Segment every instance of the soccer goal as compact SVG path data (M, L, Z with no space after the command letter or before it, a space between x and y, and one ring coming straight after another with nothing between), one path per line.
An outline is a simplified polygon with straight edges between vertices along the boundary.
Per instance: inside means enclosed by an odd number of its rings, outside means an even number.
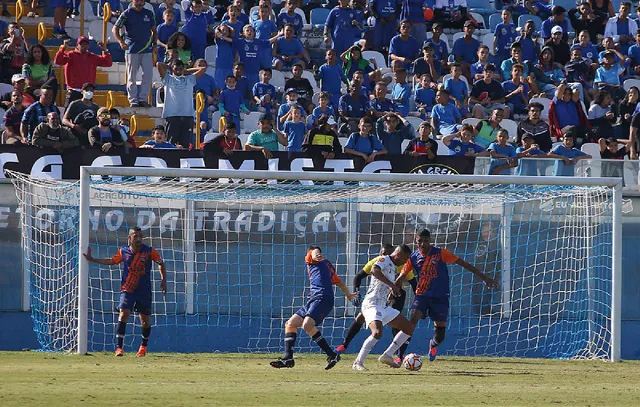
M618 179L586 178L252 171L107 167L82 167L78 183L36 179L13 173L22 213L25 266L28 272L33 323L43 350L78 352L109 351L114 349L121 268L90 264L80 255L91 245L94 257L111 257L120 246L126 246L129 227L142 227L146 243L158 249L168 268L168 292L164 297L159 288L159 274L153 269L154 297L151 348L155 351L192 352L223 351L273 352L281 351L283 322L304 303L307 278L303 259L309 244L318 244L349 287L356 272L386 244L413 243L416 232L430 229L433 243L454 252L501 282L501 288L491 291L457 265L449 266L451 291L447 338L440 351L445 354L620 360L621 184ZM322 333L334 346L339 344L357 309L338 294L333 312L323 323ZM429 338L432 331L429 321L422 321L416 337ZM127 346L139 340L139 326L126 336ZM310 342L299 341L300 350L316 351Z

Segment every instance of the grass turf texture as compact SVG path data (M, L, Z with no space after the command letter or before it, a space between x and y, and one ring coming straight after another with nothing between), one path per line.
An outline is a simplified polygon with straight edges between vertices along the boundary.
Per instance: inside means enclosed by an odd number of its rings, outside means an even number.
M325 357L318 355L298 355L294 369L273 369L267 364L275 355L255 354L151 354L139 360L131 349L122 359L104 353L85 356L34 352L0 352L0 406L104 404L115 405L214 405L237 406L260 405L314 405L385 405L389 406L498 404L503 405L640 405L640 390L637 379L640 375L640 361L613 363L592 361L566 361L531 359L439 357L433 364L426 361L421 371L414 372L382 366L372 354L367 360L368 372L355 372L350 369L355 355L346 355L332 371L324 371Z

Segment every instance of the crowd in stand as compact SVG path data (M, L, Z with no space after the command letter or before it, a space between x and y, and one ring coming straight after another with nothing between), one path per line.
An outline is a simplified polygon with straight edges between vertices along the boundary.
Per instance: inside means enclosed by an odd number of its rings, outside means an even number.
M117 0L109 0L113 13L113 36L124 51L128 80L126 91L131 107L146 107L154 69L158 70L164 86L163 116L167 127L157 127L145 148L193 148L193 127L220 134L206 142L205 151L227 155L238 149L261 151L267 158L275 151L307 152L330 158L341 153L358 156L368 162L384 154L424 155L432 160L438 153L438 139L447 147L451 155L491 156L491 173L506 173L523 157L546 157L558 159L556 174L570 174L565 168L588 156L578 148L584 143L601 143L601 158L638 158L637 132L640 122L637 86L624 91L623 80L640 76L640 31L632 15L632 3L623 2L616 13L610 0L587 0L568 10L544 1L500 2L500 22L494 29L495 40L487 47L474 36L478 26L464 0L443 1L385 0L324 0L286 0L278 4L269 0L247 4L242 0L212 5L202 0L167 0L155 10L142 0L135 0L126 8ZM19 24L11 23L0 46L3 82L11 82L15 89L2 98L6 110L4 143L24 143L59 149L80 145L104 150L136 146L117 110L102 109L92 101L97 66L111 66L111 56L103 43L101 56L88 51L89 40L80 36L70 51L68 42L61 46L52 63L65 66L67 94L63 118L53 102L58 86L45 47L27 44ZM322 6L330 9L323 31L324 61L316 61L302 44L303 22L301 14ZM263 113L256 129L243 129L243 116L251 111ZM376 60L362 57L365 50L378 51L388 62L389 70L377 65ZM289 78L281 90L270 83L274 71L285 71ZM202 116L195 118L194 95L201 92L206 104ZM445 29L463 32L450 49L442 34ZM507 133L500 123L509 117L518 121L517 135ZM205 60L205 48L215 44L215 60ZM251 134L243 147L237 137L241 129ZM521 29L514 23L520 15L529 15ZM217 110L222 120L211 124L210 116ZM417 129L408 121L410 117L421 118ZM468 118L480 119L475 125L462 123ZM311 72L318 84L312 84L305 72ZM66 35L63 27L55 31L60 38ZM209 66L216 66L213 74L206 73ZM142 82L135 82L140 70ZM411 140L403 150L403 140ZM523 165L517 171L528 173Z

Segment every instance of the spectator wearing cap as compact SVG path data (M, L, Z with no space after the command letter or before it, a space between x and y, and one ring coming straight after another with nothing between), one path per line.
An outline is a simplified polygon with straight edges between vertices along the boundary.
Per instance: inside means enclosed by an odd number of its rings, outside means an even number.
M558 87L549 108L549 119L551 136L558 139L562 138L564 129L568 126L573 126L577 134L578 141L581 142L589 130L590 126L589 122L580 102L578 90L573 90L563 81Z
M580 33L586 30L591 38L596 39L598 35L603 35L604 31L603 28L608 20L608 16L594 13L592 8L588 1L583 0L577 8L573 8L568 11L567 15L575 32Z
M82 146L89 146L88 135L88 130L97 125L98 125L97 114L100 107L92 101L95 89L93 84L87 83L82 86L82 98L71 102L65 112L62 122L63 125L69 127Z
M124 52L127 72L127 90L129 102L132 107L146 107L152 81L153 69L153 60L152 53L157 41L155 18L153 11L144 8L145 0L133 0L130 6L120 15L111 32ZM138 70L142 70L142 82L139 87L136 82ZM121 29L125 29L125 37L121 33Z
M285 93L285 103L279 106L277 117L277 125L278 129L282 131L284 127L285 122L291 119L291 115L290 112L293 107L298 107L300 110L303 117L306 117L305 111L302 106L298 102L298 96L296 90L293 88L288 88Z
M4 115L5 130L3 136L3 144L24 144L20 132L21 120L25 110L22 99L24 95L19 91L14 89L11 93L11 105Z
M469 17L467 9L467 0L436 0L433 7L434 15L434 19L439 22L442 23L445 28L449 28L458 29L462 28L465 21L469 21Z
M569 126L563 130L562 144L557 145L548 153L548 157L559 159L555 163L552 174L554 176L575 176L575 164L582 159L591 159L592 157L575 147L578 133L576 126Z
M318 120L318 124L309 131L303 142L302 151L307 153L315 157L321 157L327 159L332 159L338 154L342 154L342 148L337 134L334 128L336 124L332 117L323 114Z
M532 138L534 143L539 146L539 148L545 152L549 152L552 147L552 141L549 126L545 121L541 119L541 114L545 107L540 103L536 102L532 102L527 107L527 111L528 117L518 123L517 132L517 143L520 144L522 139L527 136Z
M551 29L552 33L551 38L546 41L544 47L545 48L549 47L553 52L553 61L563 66L570 60L570 49L569 45L563 38L563 30L560 26L556 26Z
M8 29L8 38L4 39L0 42L0 59L2 64L1 68L0 82L4 83L8 83L11 77L15 74L22 72L22 67L24 63L28 45L24 36L24 31L18 23L10 23Z
M493 64L487 64L483 72L483 79L475 82L471 91L469 103L474 105L472 109L472 113L475 118L483 118L497 108L503 109L504 113L504 118L509 118L510 111L508 106L505 105L505 93L503 88L499 82L494 79L495 67Z
M433 50L434 59L440 62L443 67L447 66L448 61L449 51L447 42L440 38L443 33L443 25L439 22L435 22L432 26L432 37L428 39L425 43L425 45L429 45Z
M410 36L411 24L408 20L402 20L399 24L398 30L399 34L393 37L390 43L389 50L389 59L391 62L391 67L393 71L400 68L403 68L408 71L415 59L419 57L421 44L416 38L411 35Z
M467 20L464 24L463 30L464 32L464 36L455 41L451 54L455 56L456 61L462 65L463 74L468 80L472 80L470 73L470 65L476 62L478 58L477 56L478 50L481 44L473 35L476 27L476 25L473 21Z
M375 132L389 154L397 155L402 153L402 143L406 140L411 140L414 136L414 128L405 118L398 114L393 112L389 112L377 120L375 124Z
M426 43L425 44L422 49L423 57L415 60L412 67L412 71L416 82L418 82L423 74L428 74L432 80L436 83L442 74L442 64L434 55L434 50L430 44Z
M47 113L47 121L38 125L33 132L32 144L37 147L44 148L51 148L56 150L61 153L63 150L79 146L79 142L69 129L61 125L58 113L54 112Z
M43 86L40 90L39 100L28 107L24 112L21 123L20 131L24 144L32 140L33 133L36 127L47 120L47 115L52 112L57 113L59 118L60 113L58 108L53 102L53 90L48 86Z
M630 2L622 2L620 6L618 15L610 18L607 22L604 33L605 37L612 37L615 43L619 45L622 54L626 55L630 46L634 43L634 36L638 29L638 25L637 22L629 17L632 5Z
M90 146L99 149L104 153L117 152L126 146L126 139L125 135L111 124L111 116L107 108L100 108L97 113L98 121L99 124L91 128L88 133L88 137Z
M58 84L52 65L50 62L50 57L45 47L39 44L35 44L30 47L25 59L25 63L22 69L22 75L26 78L27 92L32 94L43 85L50 85L54 90L54 101L57 94Z
M567 42L568 36L569 26L569 22L566 18L566 9L563 7L558 5L552 7L551 13L552 15L542 23L541 28L541 37L546 40L550 38L553 34L552 29L555 27L559 27L562 29L561 33L563 36L563 40Z
M263 115L258 122L259 128L251 133L250 134L244 146L245 151L261 151L267 159L272 158L272 151L279 151L279 144L285 146L288 144L286 138L283 133L273 126L273 118L268 115Z
M2 96L1 101L2 106L7 109L13 105L12 99L12 95L13 91L18 91L22 96L22 103L24 107L27 107L36 101L31 94L25 93L26 83L25 77L21 74L14 74L11 79L11 82L14 87L12 91L8 92Z
M167 121L166 134L169 141L174 144L183 148L188 148L191 141L192 129L194 125L194 119L195 111L193 101L194 88L198 78L202 77L206 71L206 67L202 67L186 69L183 62L179 59L172 62L170 67L166 64L158 62L157 66L165 91L165 101L163 108L162 117Z
M624 58L620 52L614 49L615 50L607 51L604 55L604 59L601 66L596 71L594 82L594 88L601 90L606 90L613 96L615 100L619 100L623 99L626 93L622 87L620 76L624 71L624 67L625 63ZM619 63L615 63L615 58L616 54L620 59Z
M99 42L98 45L102 51L102 55L95 54L89 51L89 39L81 35L76 42L76 48L70 51L66 51L66 43L61 45L54 58L54 64L65 66L65 81L67 85L67 91L65 103L65 108L69 106L71 102L82 98L82 86L86 83L96 83L96 75L97 67L108 67L112 66L112 57L104 43Z

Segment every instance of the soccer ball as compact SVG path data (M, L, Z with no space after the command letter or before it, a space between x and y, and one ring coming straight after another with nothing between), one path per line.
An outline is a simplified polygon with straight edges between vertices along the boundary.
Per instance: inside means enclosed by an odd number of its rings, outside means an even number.
M423 357L419 355L414 353L409 353L411 354L406 355L404 359L403 358L402 366L408 370L411 371L419 371L421 368L423 364Z

